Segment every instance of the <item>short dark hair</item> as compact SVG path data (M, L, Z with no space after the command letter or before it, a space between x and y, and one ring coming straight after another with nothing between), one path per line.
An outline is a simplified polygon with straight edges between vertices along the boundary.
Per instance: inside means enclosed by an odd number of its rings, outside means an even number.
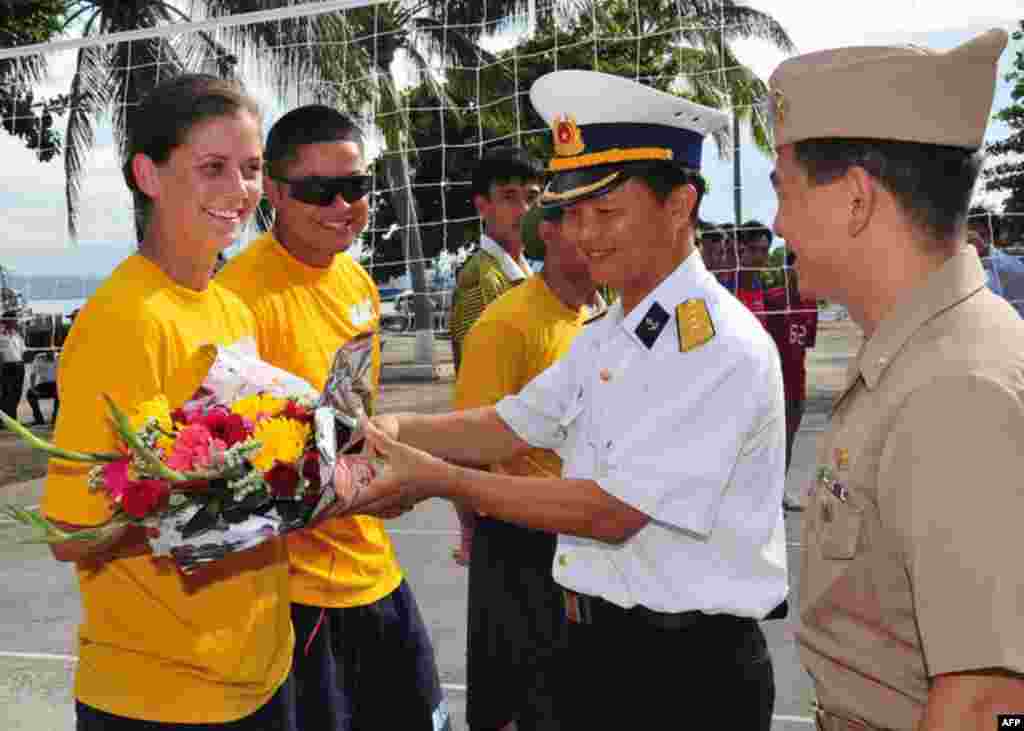
M684 185L693 185L697 192L696 202L691 214L691 222L695 228L699 220L698 215L701 202L707 190L705 179L699 171L668 161L627 163L624 168L626 178L636 178L642 181L653 193L660 203L664 203L674 189Z
M513 146L502 146L486 150L473 171L471 192L472 196L480 195L486 197L490 196L491 187L496 184L502 184L514 181L531 182L544 180L544 170L542 164L525 149Z
M127 134L122 172L127 185L132 192L136 211L137 230L141 237L151 206L150 198L138 188L132 167L132 161L136 154L144 154L158 164L166 162L175 148L183 144L192 128L208 119L232 115L244 109L259 121L262 117L258 103L246 93L240 82L200 73L185 73L170 78L156 85L144 98L131 116Z
M983 163L982 155L974 151L957 147L884 140L827 138L799 141L794 146L795 156L815 185L826 184L839 178L855 165L861 167L893 195L914 224L929 235L944 242L954 239L963 229L974 187Z
M294 108L275 122L269 132L264 153L266 168L272 175L285 176L288 165L297 159L299 148L304 145L328 142L351 141L358 145L361 156L365 156L363 132L352 117L334 108L324 105L312 104Z

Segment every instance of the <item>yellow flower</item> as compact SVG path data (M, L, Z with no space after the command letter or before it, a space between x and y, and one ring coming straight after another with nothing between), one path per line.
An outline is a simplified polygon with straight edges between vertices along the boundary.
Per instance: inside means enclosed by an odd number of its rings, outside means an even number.
M277 461L288 463L295 463L305 451L305 446L310 433L309 425L285 418L273 418L260 421L256 424L252 438L261 444L259 450L250 455L249 459L256 468L262 472L268 472Z
M164 432L169 433L173 432L173 426L168 399L163 395L159 395L137 405L134 410L129 416L129 420L132 430L137 433L143 430L151 420ZM173 437L161 436L157 438L157 447L164 450L170 449L174 443Z
M233 403L231 407L232 412L250 420L255 424L260 417L276 417L284 408L287 400L263 394L254 394L238 400Z

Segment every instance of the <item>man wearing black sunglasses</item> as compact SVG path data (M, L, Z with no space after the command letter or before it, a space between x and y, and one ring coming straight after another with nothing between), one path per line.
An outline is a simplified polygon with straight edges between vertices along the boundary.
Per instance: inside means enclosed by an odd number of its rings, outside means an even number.
M366 225L372 178L366 174L362 134L351 118L327 106L309 105L291 111L274 124L267 139L264 190L275 211L272 231L257 239L227 265L217 280L237 292L256 314L261 357L322 389L336 349L358 335L379 331L380 295L370 275L346 253ZM298 728L343 731L356 728L435 730L449 727L432 645L408 584L404 581L390 540L377 517L332 518L288 537L292 618L296 636L293 670ZM374 337L373 386L379 385L380 342Z

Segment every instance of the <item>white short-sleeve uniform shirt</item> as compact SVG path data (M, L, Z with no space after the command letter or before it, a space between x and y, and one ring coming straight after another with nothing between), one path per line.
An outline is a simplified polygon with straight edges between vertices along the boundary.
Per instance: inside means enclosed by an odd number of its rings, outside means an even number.
M772 339L757 319L706 270L699 254L694 252L626 317L617 301L605 316L584 327L567 355L517 393L497 403L498 415L530 445L556 450L563 460L563 477L594 480L604 491L650 516L651 522L623 544L611 545L585 538L560 535L552 574L559 584L578 593L601 597L624 608L640 605L661 612L705 611L762 619L788 595L784 522L781 508L785 475L785 421L783 384L778 354ZM684 352L676 318L678 304L703 299L714 328L714 336L704 344Z

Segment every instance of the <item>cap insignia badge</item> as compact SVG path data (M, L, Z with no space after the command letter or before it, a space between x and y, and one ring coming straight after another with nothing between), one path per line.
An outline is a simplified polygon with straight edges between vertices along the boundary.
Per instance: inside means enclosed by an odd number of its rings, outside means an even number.
M688 352L704 345L713 339L716 333L706 304L703 299L688 299L676 307L676 315L679 344L681 352Z
M771 96L771 107L774 126L784 123L786 114L788 110L788 101L779 89L774 89L770 92Z
M554 133L554 151L557 156L574 156L583 152L585 148L581 132L573 116L568 114L563 116L559 115L554 118L552 125Z

